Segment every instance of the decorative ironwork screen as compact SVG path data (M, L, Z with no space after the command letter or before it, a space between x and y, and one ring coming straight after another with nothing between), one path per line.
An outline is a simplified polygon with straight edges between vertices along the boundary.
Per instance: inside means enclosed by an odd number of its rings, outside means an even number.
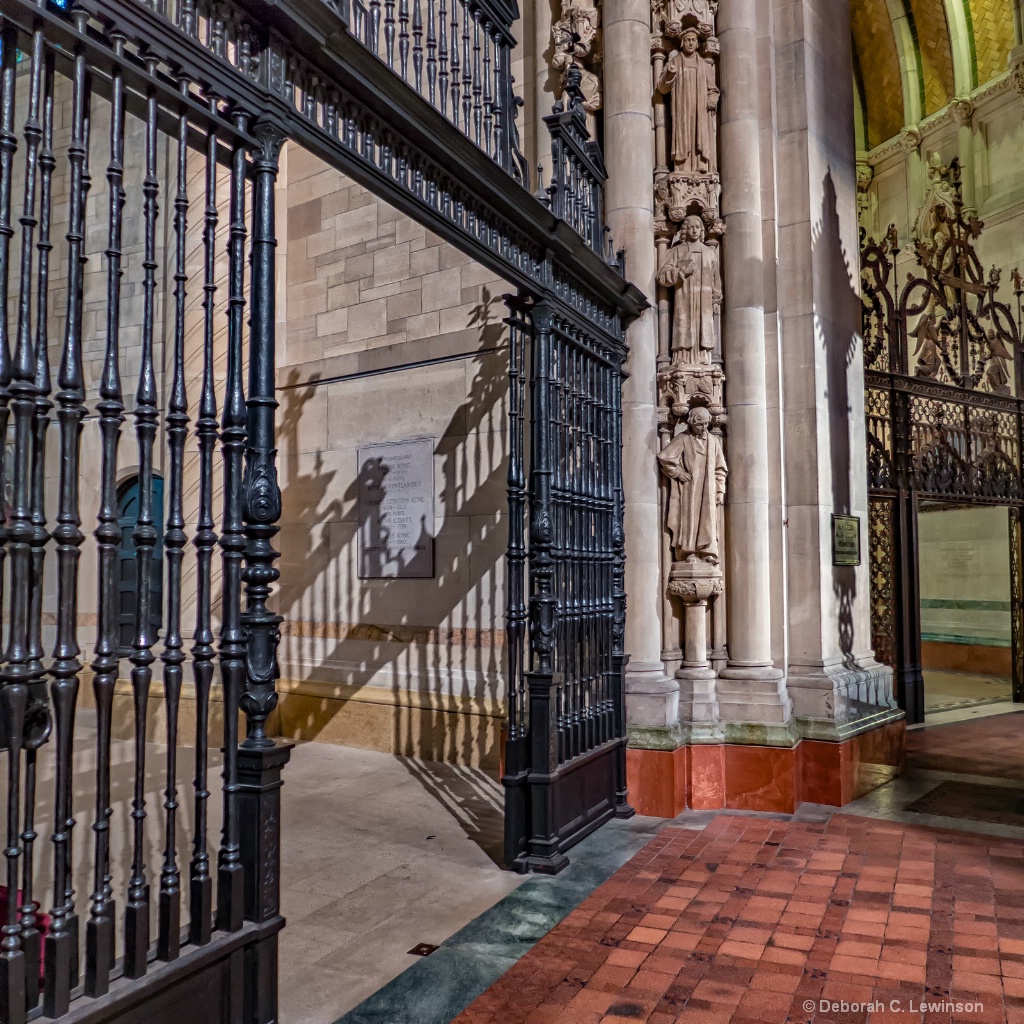
M625 612L621 460L621 380L626 351L620 340L604 339L545 302L525 305L512 300L511 330L509 507L510 513L507 621L510 671L509 720L504 782L506 789L506 862L520 869L556 873L568 863L564 851L612 816L628 817L634 813L626 800L623 639ZM523 437L524 373L530 366L530 433L528 459Z
M984 226L977 218L965 216L957 184L953 183L948 208L932 220L929 236L917 239L909 262L901 252L894 225L880 241L864 238L861 256L868 478L871 498L871 560L873 641L877 656L895 667L900 697L911 722L923 721L916 516L919 499L1019 507L1024 499L1021 455L1024 371L1018 327L1008 305L1000 298L1001 271L994 267L986 273L974 246ZM1019 654L1019 629L1014 626L1015 664Z
M270 610L280 498L275 465L275 181L281 144L303 145L511 281L520 291L512 344L513 454L509 616L512 685L509 762L524 766L515 858L521 867L558 868L569 845L625 805L621 676L623 618L619 398L625 322L644 308L643 296L623 279L621 258L605 257L599 195L603 171L573 102L561 121L585 158L558 161L550 188L557 216L528 192L515 137L510 61L512 7L496 0L371 1L354 36L344 4L281 0L270 10L257 0L0 0L0 310L0 489L8 506L0 520L0 738L6 751L5 885L0 890L0 1024L46 1019L260 1022L276 1021L281 770L290 747L266 737L266 720L275 707L280 618ZM119 451L137 471L138 514L131 528L137 582L133 607L118 606L123 534L118 513ZM524 476L525 366L531 380L529 477ZM152 732L150 695L162 684L165 720ZM115 706L128 713L130 740L115 739ZM121 612L132 614L131 649L122 657ZM161 544L164 616L153 607ZM131 813L113 813L124 786L131 792ZM162 472L164 515L154 500L156 472ZM154 774L161 780L159 807L150 796Z

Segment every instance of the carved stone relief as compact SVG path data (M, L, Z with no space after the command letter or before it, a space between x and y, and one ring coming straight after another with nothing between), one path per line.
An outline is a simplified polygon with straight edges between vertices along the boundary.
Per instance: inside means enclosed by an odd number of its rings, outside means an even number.
M720 181L718 171L719 45L714 29L719 4L713 0L652 0L652 81L655 103L656 170L654 183L655 241L658 251L659 366L658 379L660 452L658 460L664 484L665 659L681 680L714 679L712 664L724 658L723 578L720 543L727 468L723 445L725 423L720 323L722 288L719 247L724 229L720 216Z
M943 164L940 153L931 152L927 165L927 189L925 197L916 219L912 234L918 249L926 255L934 252L946 242L950 235L949 220L956 216L955 197L955 181L957 169L956 158L947 165Z
M552 28L553 53L551 63L553 69L563 72L563 78L570 67L575 66L581 71L580 88L584 96L583 105L591 121L590 128L594 133L593 117L602 105L601 81L599 75L602 58L600 28L600 13L596 0L564 0L561 9L561 15Z

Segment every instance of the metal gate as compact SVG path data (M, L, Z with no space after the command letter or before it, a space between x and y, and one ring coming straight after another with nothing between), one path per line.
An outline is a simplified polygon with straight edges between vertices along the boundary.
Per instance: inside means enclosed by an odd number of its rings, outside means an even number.
M515 5L507 0L283 0L268 6L257 0L0 0L0 310L0 490L7 506L0 520L0 721L7 775L0 951L0 1020L268 1022L276 1020L281 773L290 747L265 735L274 706L280 619L271 609L280 507L275 445L275 177L282 144L302 145L516 285L510 330L513 458L510 463L508 861L523 869L558 870L569 845L614 813L625 814L622 643L624 617L620 402L625 325L645 304L606 245L601 207L602 163L587 130L577 72L550 119L554 177L532 196L518 142L511 62ZM137 469L138 513L130 532L137 578L130 650L121 646L118 450L128 446ZM112 738L115 695L128 691L133 711L127 748ZM148 717L153 686L162 684L167 719L154 735ZM154 471L163 445L165 521L159 524ZM111 813L115 786L133 794L128 821ZM161 777L163 805L146 807L147 775ZM183 689L194 686L194 722L181 720ZM150 582L162 542L164 600ZM86 277L102 283L103 302L86 303ZM94 587L96 614L81 611L78 594ZM153 350L162 329L170 359L157 367ZM148 859L154 823L161 838L158 869ZM99 510L83 518L83 491ZM74 809L85 782L90 809ZM148 743L165 746L155 765ZM43 599L52 580L54 612Z
M1018 328L1008 305L999 298L1000 269L985 270L974 248L983 226L977 218L964 216L958 181L954 180L938 214L928 219L928 237L917 239L910 272L896 274L900 251L894 225L880 242L868 237L862 248L861 259L869 500L869 527L872 637L877 658L894 668L899 700L912 724L924 721L917 521L921 501L1009 506L1014 699L1022 699L1022 607L1020 508L1024 505L1022 462L1024 377Z
M627 817L635 813L626 801L623 636L625 610L622 514L620 395L624 345L598 342L545 302L518 309L509 322L511 328L508 597L506 614L509 657L509 714L503 782L506 788L506 863L522 871L557 872L567 865L566 850L613 816ZM528 367L531 431L527 458L523 437L525 384Z

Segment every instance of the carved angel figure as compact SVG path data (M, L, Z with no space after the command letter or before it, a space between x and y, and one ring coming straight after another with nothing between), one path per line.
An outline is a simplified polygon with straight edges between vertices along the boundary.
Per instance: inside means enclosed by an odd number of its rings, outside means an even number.
M1007 396L1011 395L1010 377L1006 362L1013 357L1001 340L991 328L986 335L986 345L988 357L986 361L983 373L983 382L991 393Z
M713 64L698 52L699 36L695 28L686 28L683 33L680 44L681 49L670 54L658 84L658 91L671 96L672 145L673 169L701 173L715 172L717 164L715 146L714 116L719 96Z
M941 351L939 347L940 336L936 316L933 312L927 312L921 318L915 329L911 332L911 336L917 339L914 355L918 357L914 372L916 376L934 380L938 377L942 364Z

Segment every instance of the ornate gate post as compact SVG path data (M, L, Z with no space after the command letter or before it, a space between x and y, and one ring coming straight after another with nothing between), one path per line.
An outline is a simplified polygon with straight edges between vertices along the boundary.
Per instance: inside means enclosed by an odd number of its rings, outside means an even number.
M281 770L289 759L292 744L277 742L266 735L265 722L277 703L276 683L279 673L277 658L281 618L266 606L279 572L274 563L278 555L270 543L280 527L281 496L277 478L274 415L278 404L275 395L275 184L284 131L270 121L256 123L252 132L261 146L253 155L253 229L251 275L251 313L245 468L242 486L246 544L244 573L246 607L242 619L246 642L245 689L239 702L247 720L247 736L238 751L238 793L241 847L245 882L243 905L244 919L271 927L246 955L244 1001L246 1021L267 1024L277 1020L277 972L278 932L283 923L279 911L280 865L280 804Z

